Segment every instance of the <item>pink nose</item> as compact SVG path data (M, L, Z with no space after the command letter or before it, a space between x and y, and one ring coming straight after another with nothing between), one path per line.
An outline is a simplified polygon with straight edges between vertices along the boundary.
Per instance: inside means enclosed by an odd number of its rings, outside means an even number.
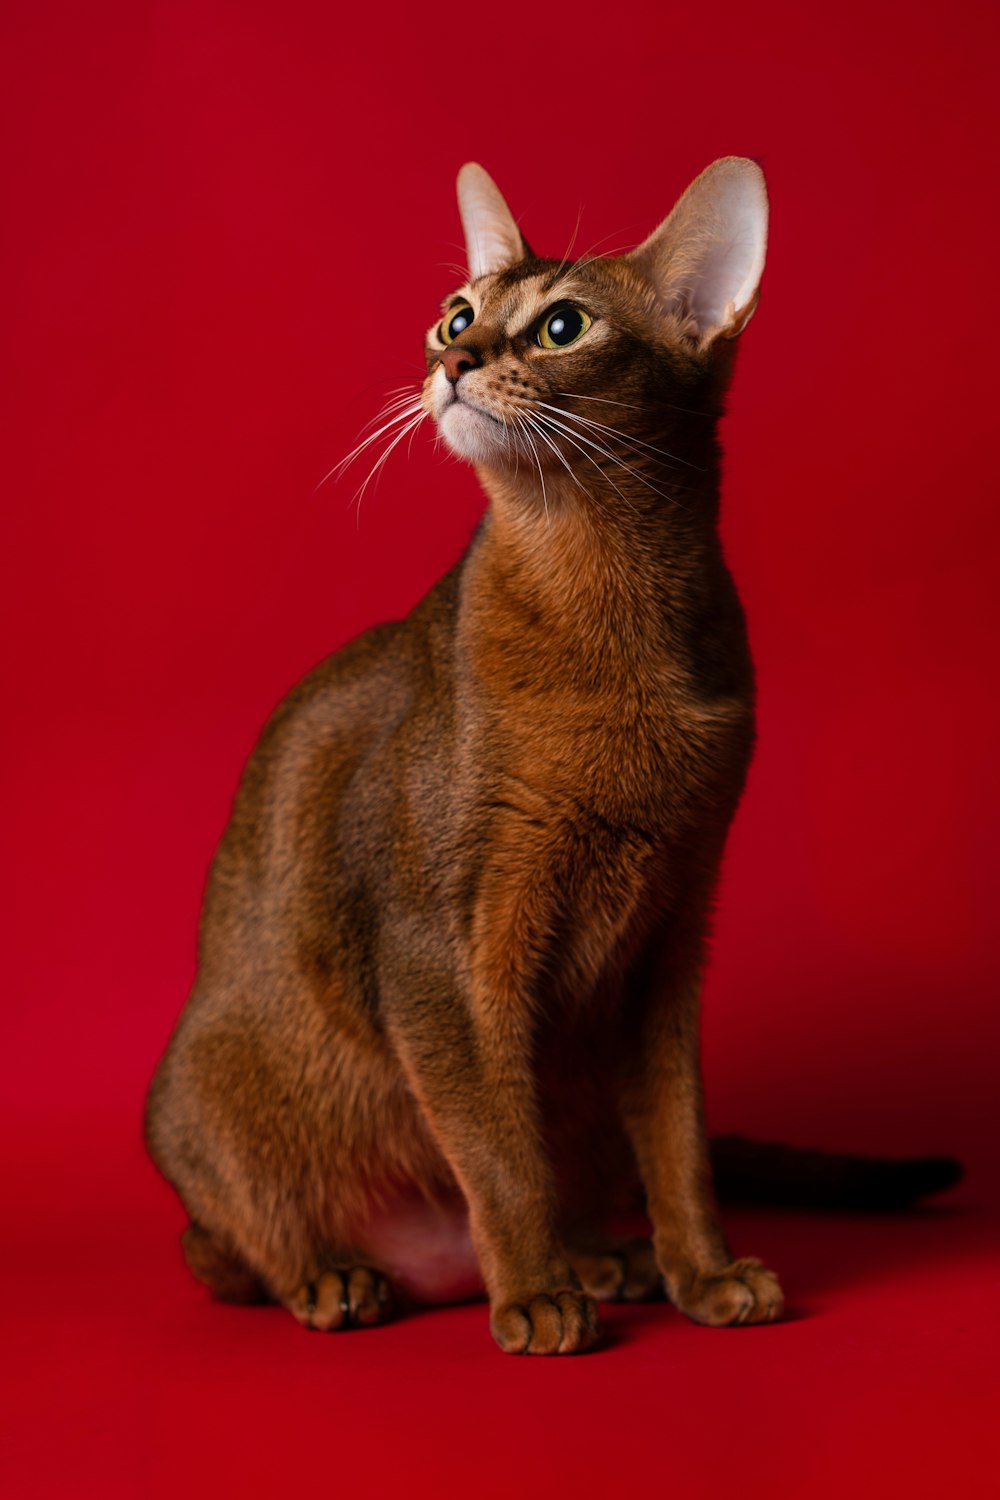
M440 356L440 360L445 370L446 377L454 385L464 372L477 367L480 362L478 356L472 351L459 345L451 345L444 350Z

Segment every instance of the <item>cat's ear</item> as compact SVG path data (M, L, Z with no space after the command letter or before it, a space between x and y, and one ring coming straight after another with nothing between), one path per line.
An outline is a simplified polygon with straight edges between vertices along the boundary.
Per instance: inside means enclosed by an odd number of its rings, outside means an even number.
M470 281L520 262L530 252L506 203L494 182L480 165L469 162L460 169L457 181L458 202L466 241Z
M653 284L661 307L680 321L684 333L705 347L718 336L734 337L746 324L756 307L767 242L768 202L763 173L752 160L730 156L714 162L687 189L665 221L628 258Z

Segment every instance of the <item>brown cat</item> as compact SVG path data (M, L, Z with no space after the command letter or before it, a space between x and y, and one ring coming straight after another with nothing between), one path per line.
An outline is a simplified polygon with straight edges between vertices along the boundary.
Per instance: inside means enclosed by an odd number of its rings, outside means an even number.
M404 621L368 631L313 672L276 711L250 761L214 865L205 904L197 984L154 1081L148 1107L149 1148L191 1213L183 1245L192 1270L222 1298L281 1301L309 1328L376 1324L396 1306L489 1293L493 1336L507 1352L562 1353L587 1348L599 1334L594 1297L667 1294L685 1314L709 1325L772 1321L783 1309L778 1279L753 1258L732 1259L717 1220L702 1116L698 1007L707 913L727 830L742 789L754 739L753 680L742 611L717 539L718 455L715 430L738 336L756 308L768 226L764 177L751 161L729 157L704 171L653 235L631 255L558 262L533 256L492 180L473 164L458 177L471 274L429 333L421 404L396 403L397 438L428 413L450 449L474 463L491 505L467 554ZM653 1241L613 1239L604 1227L642 1185ZM949 1172L931 1162L911 1180L877 1178L899 1196L945 1184ZM845 1159L836 1159L827 1184L835 1198Z

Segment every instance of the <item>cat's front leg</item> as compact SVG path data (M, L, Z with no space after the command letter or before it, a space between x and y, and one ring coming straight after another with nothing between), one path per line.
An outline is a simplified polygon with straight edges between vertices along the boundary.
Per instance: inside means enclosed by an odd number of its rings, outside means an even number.
M777 1278L755 1258L733 1259L720 1226L713 1190L704 1122L699 1049L700 979L696 963L682 964L656 953L635 987L640 1022L626 1067L622 1097L624 1119L635 1149L653 1225L653 1243L668 1295L680 1310L697 1322L719 1326L772 1321L781 1316L784 1299Z
M464 995L439 974L410 968L405 995L386 1008L391 1035L414 1094L468 1204L470 1228L489 1297L491 1330L500 1348L509 1353L564 1354L590 1348L599 1334L596 1304L582 1289L556 1233L555 1190L542 1139L531 1055L531 1009L513 985L487 996L479 987Z

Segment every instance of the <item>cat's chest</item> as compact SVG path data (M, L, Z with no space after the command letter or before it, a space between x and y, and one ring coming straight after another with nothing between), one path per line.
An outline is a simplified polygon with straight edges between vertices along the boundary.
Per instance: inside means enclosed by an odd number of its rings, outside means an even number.
M498 719L490 760L498 775L533 788L538 798L552 809L605 821L612 825L641 825L653 841L677 836L727 801L742 786L753 741L753 712L749 693L706 697L694 685L675 678L638 690L606 695L533 695Z
M742 702L669 706L646 703L627 706L616 723L594 717L581 703L573 713L551 718L538 706L518 730L498 739L494 756L484 768L474 833L466 846L477 851L475 931L484 950L495 954L500 967L513 952L521 955L519 967L530 969L536 958L580 996L594 990L609 962L616 964L664 909L678 909L690 887L713 862L741 789L750 747L749 706Z

